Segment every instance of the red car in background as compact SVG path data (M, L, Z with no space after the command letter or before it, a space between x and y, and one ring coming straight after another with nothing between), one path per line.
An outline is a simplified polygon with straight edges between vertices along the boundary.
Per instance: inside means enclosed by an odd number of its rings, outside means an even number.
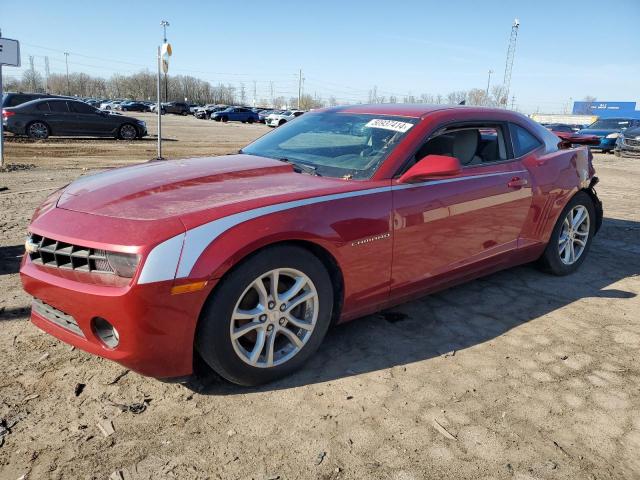
M279 378L299 367L318 349L331 323L350 320L491 272L538 260L553 275L572 274L584 260L602 220L602 206L593 188L597 181L587 147L572 148L540 125L519 114L499 109L401 104L336 107L311 112L256 140L236 155L145 163L84 177L53 194L34 212L20 273L24 287L33 297L32 321L43 330L79 348L115 361L142 374L161 378L184 377L192 374L195 354L226 380L252 386Z

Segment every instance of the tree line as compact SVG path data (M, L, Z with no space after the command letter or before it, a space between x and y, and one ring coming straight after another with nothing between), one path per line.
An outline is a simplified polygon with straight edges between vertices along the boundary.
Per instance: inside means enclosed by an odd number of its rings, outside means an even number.
M76 72L68 74L52 74L45 78L38 70L27 69L20 78L4 78L4 91L36 92L84 97L115 99L155 100L157 96L157 75L146 70L127 75L115 74L107 78ZM231 84L219 83L215 85L208 81L187 75L166 75L161 81L161 94L163 101L184 101L200 104L248 105L254 102L253 96L249 99L244 83L240 83L238 87ZM440 104L459 104L493 106L509 106L502 85L496 85L489 91L478 88L450 92L446 95L425 93L418 95L407 95L400 97L393 95L379 95L377 85L368 91L368 103L417 103ZM334 96L329 96L325 99L302 93L300 100L300 108L305 109L334 106L340 103ZM278 108L298 108L298 97L287 98L280 96L272 98L255 99L257 106L272 106Z

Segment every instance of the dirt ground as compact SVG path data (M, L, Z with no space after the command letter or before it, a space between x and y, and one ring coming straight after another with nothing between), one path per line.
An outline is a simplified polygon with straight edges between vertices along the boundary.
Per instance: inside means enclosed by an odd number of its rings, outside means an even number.
M155 141L59 140L38 143L7 140L7 162L37 165L31 169L0 174L0 222L0 479L291 479L640 479L640 161L597 154L596 162L606 219L580 272L565 278L551 277L529 265L502 272L333 329L319 352L302 371L285 380L252 391L213 381L200 392L139 376L113 363L80 352L39 331L28 322L30 299L21 289L17 271L28 221L33 210L49 192L92 170L148 159L155 155ZM168 158L230 153L268 129L262 125L223 124L167 115L165 153ZM154 132L153 116L146 115L150 131Z

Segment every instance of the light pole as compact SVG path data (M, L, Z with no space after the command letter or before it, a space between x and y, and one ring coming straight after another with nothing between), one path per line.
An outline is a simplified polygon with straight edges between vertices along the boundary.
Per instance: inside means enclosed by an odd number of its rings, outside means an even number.
M66 75L67 91L67 95L70 95L69 75L68 61L69 53L70 52L64 52L65 57L66 69Z
M165 20L162 20L160 24L163 28L163 44L168 42L167 41L166 34L166 30L167 26L170 26L169 22ZM165 97L165 101L168 101L168 84L167 73L165 73L164 76Z

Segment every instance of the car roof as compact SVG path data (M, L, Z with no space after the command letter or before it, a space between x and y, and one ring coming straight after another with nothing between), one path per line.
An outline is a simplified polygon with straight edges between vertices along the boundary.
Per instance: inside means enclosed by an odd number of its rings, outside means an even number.
M342 113L367 114L390 115L419 118L436 111L456 109L480 113L485 112L505 112L504 109L470 106L448 105L412 104L361 104L336 107L332 107L316 110L318 111Z

